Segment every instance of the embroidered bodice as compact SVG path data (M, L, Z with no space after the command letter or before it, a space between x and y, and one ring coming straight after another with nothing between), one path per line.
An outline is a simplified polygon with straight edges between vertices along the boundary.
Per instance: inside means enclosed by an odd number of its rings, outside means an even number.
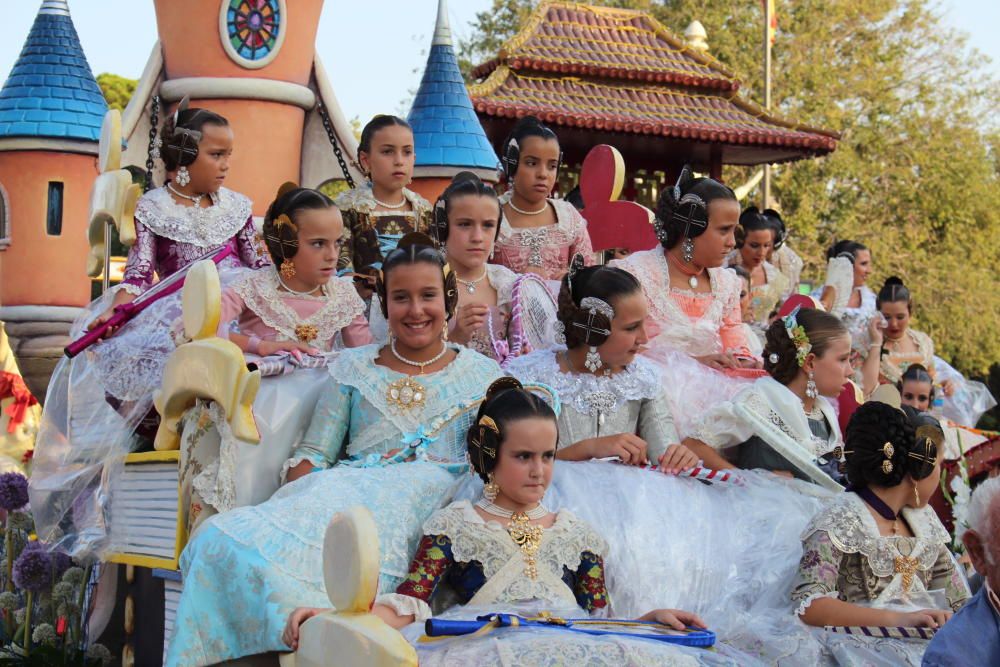
M484 607L500 604L539 600L552 604L566 603L578 605L590 613L608 605L603 568L603 556L607 551L607 544L590 526L568 511L560 511L553 525L544 530L535 559L537 576L533 579L526 575L523 554L504 526L496 520L484 521L468 500L455 502L434 514L424 525L423 537L407 576L394 595L382 596L376 602L393 606L401 613L411 613L426 619L430 610L427 604L443 582L447 582L457 594L461 603Z
M633 274L639 281L647 298L650 318L654 326L646 330L657 332L652 344L669 346L694 356L734 351L749 355L739 305L740 279L734 272L721 268L707 268L711 284L711 293L701 293L671 287L667 260L662 249L658 248L634 253L622 260L614 260L610 264Z
M664 376L659 366L642 357L636 357L626 369L611 376L564 372L560 369L557 357L565 348L535 351L511 361L506 368L508 373L525 383L542 383L552 387L560 398L562 409L559 416L559 431L562 442L569 445L586 439L631 432L639 436L648 443L648 458L655 462L669 445L681 442L674 427L671 411L663 388Z
M384 257L406 233L415 232L429 233L431 221L431 206L423 197L405 187L401 193L409 203L411 211L396 211L378 210L371 186L366 184L342 194L334 201L344 217L344 236L343 247L337 268L361 273L372 267L379 268Z
M911 352L893 351L886 346L886 353L881 357L880 372L882 381L894 384L898 383L909 366L916 363L925 366L933 378L935 374L934 365L934 345L932 339L925 333L909 328L904 332L914 344L915 350Z
M495 262L511 269L516 273L524 273L530 267L541 267L540 276L549 280L560 280L566 271L573 256L577 253L582 254L586 265L593 264L593 252L586 221L575 207L567 201L549 198L548 203L554 208L556 224L530 228L515 228L510 226L506 219L502 219L499 235L495 247ZM508 192L500 200L505 203L511 198Z
M363 321L365 306L350 279L333 277L324 287L321 295L296 295L281 290L276 271L271 266L251 273L234 284L224 292L220 329L228 330L232 321L236 320L239 331L245 335L255 335L267 340L304 342L326 351L332 350L342 331L353 324L359 324L349 336L340 335L341 342L349 346L369 343L364 334L368 325L357 322L360 317Z
M164 186L145 193L138 201L135 214L136 241L129 251L121 287L133 294L140 294L152 285L154 274L162 278L170 275L214 248L230 243L235 245L235 257L225 259L225 265L236 266L241 264L253 268L269 265L270 261L258 240L252 217L251 201L243 195L222 187L213 197L214 204L207 208L185 206L176 202Z
M943 588L947 604L955 610L969 597L968 587L956 569L948 547L950 537L930 507L904 508L902 514L914 536L881 536L873 516L862 499L854 492L845 492L837 497L814 517L802 535L804 550L792 599L800 604L799 614L817 597L834 597L849 603L865 603L876 607L917 597L919 605L927 605L925 593Z

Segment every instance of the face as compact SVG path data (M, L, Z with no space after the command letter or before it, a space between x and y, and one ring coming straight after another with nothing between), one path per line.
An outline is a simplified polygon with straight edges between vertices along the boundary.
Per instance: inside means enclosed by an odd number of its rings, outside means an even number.
M854 286L858 287L865 284L872 270L871 254L869 250L860 250L856 252L854 263Z
M854 373L850 363L851 347L851 342L849 334L844 335L834 339L821 356L811 354L807 356L803 370L807 371L812 370L817 389L821 395L832 398L836 397L841 393L843 386Z
M774 241L774 233L772 230L765 229L761 230L755 230L747 232L741 251L744 266L751 270L761 265L767 258L773 249Z
M557 427L555 421L540 417L532 417L511 422L503 426L504 439L499 449L499 458L493 471L495 483L499 486L499 497L521 506L532 506L542 501L551 479L557 443Z
M887 326L885 330L885 335L890 339L898 339L902 337L906 331L909 325L910 317L909 304L904 301L896 302L882 303L880 307L880 311L887 321Z
M231 127L207 124L202 127L202 139L198 147L198 155L194 162L187 167L191 179L190 186L193 192L200 193L217 192L223 184L228 172L230 158L233 151L234 136Z
M421 350L433 346L438 347L446 319L445 296L441 268L427 262L418 262L413 264L398 266L392 269L387 276L386 293L389 329L399 343L413 350Z
M929 409L932 387L930 382L915 380L908 380L903 382L901 394L903 405L908 405L920 411L925 412Z
M693 239L694 245L693 262L707 268L722 266L728 255L735 247L735 230L738 224L740 209L738 202L734 200L722 199L715 199L708 204L709 222L708 227L705 232Z
M372 183L385 190L398 192L409 183L412 177L415 158L413 133L409 128L397 125L390 125L377 130L372 137L370 151L361 151L359 157L363 168L369 172Z
M981 573L989 582L991 589L995 592L1000 591L1000 530L994 529L987 535L981 535L977 531L969 530L963 535L963 541L977 572ZM991 528L1000 525L1000 495L995 495L988 510Z
M558 169L560 150L558 142L553 138L546 139L536 136L530 136L520 141L520 149L518 166L514 177L513 188L520 197L529 202L542 202L548 197L555 185Z
M611 324L611 336L597 349L605 366L613 368L624 367L631 363L640 350L648 341L645 329L645 322L648 312L647 302L643 292L638 292L618 298L612 305L615 311L615 316Z
M499 204L496 198L471 194L454 198L449 202L448 233L446 248L449 262L469 268L483 267L493 249L499 222Z
M325 209L307 209L296 213L295 220L298 227L298 249L293 259L296 271L295 278L306 285L315 286L326 284L331 277L335 275L341 238L343 234L343 221L338 208L332 207Z
M741 285L740 298L740 303L741 315L745 319L751 316L751 303L750 286L748 280L741 277L740 280Z

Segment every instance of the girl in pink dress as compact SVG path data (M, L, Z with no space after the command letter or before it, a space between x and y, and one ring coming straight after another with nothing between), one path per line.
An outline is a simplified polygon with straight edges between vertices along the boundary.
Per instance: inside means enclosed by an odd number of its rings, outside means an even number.
M679 434L683 437L691 433L700 415L717 403L732 397L747 381L762 376L761 360L750 352L740 309L741 280L733 271L722 268L727 256L735 247L735 232L741 209L731 188L709 178L692 178L689 168L685 166L676 185L663 191L657 209L658 232L663 247L634 253L627 258L610 263L635 274L643 287L650 308L646 329L651 341L646 354L666 367L667 387Z
M586 221L569 201L549 198L556 181L562 152L556 134L533 116L526 116L519 121L503 145L501 164L511 189L502 197L503 213L494 261L518 273L534 273L547 280L558 281L566 274L572 256L581 253L587 265L593 264L593 252ZM558 293L558 285L554 285L554 293Z
M283 186L267 212L263 232L264 240L274 265L252 272L226 289L223 295L219 335L228 338L247 353L265 357L285 352L299 357L302 353L318 355L342 347L354 347L371 343L371 338L364 315L364 305L350 279L335 276L344 226L341 214L329 197L315 190L296 187L290 183Z

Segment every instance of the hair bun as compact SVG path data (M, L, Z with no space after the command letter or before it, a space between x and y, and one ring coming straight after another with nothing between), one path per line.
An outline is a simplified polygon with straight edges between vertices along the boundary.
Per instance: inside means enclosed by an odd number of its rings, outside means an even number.
M427 246L432 248L436 247L434 241L426 234L422 232L409 232L400 238L396 247L399 249L405 249L414 246Z
M890 287L894 285L901 286L905 286L904 281L897 276L891 276L886 279L883 286L886 287Z
M764 217L763 216L757 206L750 206L742 212L739 218L739 225L743 227L750 225Z
M484 399L484 404L489 402L502 393L508 390L515 389L522 389L524 385L517 379L510 376L503 376L493 381L489 386L486 391Z
M481 182L480 177L471 171L460 171L451 179L451 184L456 184L468 181L477 182Z
M293 191L299 189L300 186L296 183L292 181L285 181L278 189L275 198L276 200Z

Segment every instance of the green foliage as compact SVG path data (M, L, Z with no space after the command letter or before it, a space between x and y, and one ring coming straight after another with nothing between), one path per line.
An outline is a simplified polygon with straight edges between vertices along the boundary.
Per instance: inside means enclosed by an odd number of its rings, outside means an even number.
M775 166L772 193L791 230L791 246L806 259L805 276L821 281L826 248L836 239L854 238L872 247L876 272L871 282L874 290L890 275L902 276L915 294L915 326L933 337L938 353L966 373L983 376L992 363L1000 361L1000 281L1000 132L991 114L1000 102L1000 87L985 66L984 56L969 48L963 35L947 27L930 0L804 0L778 3L778 32L773 49L772 101L777 113L805 124L834 130L842 134L837 150L828 157ZM761 3L688 0L593 2L648 10L678 35L696 18L706 27L710 53L738 75L743 96L762 103L762 61L763 21ZM503 42L514 34L535 3L531 0L495 0L491 11L478 14L471 39L459 45L464 64L477 64L495 56ZM753 170L727 166L723 176L732 183L743 182Z
M95 78L105 98L109 108L113 109L124 110L135 91L138 81L109 73L101 73Z

